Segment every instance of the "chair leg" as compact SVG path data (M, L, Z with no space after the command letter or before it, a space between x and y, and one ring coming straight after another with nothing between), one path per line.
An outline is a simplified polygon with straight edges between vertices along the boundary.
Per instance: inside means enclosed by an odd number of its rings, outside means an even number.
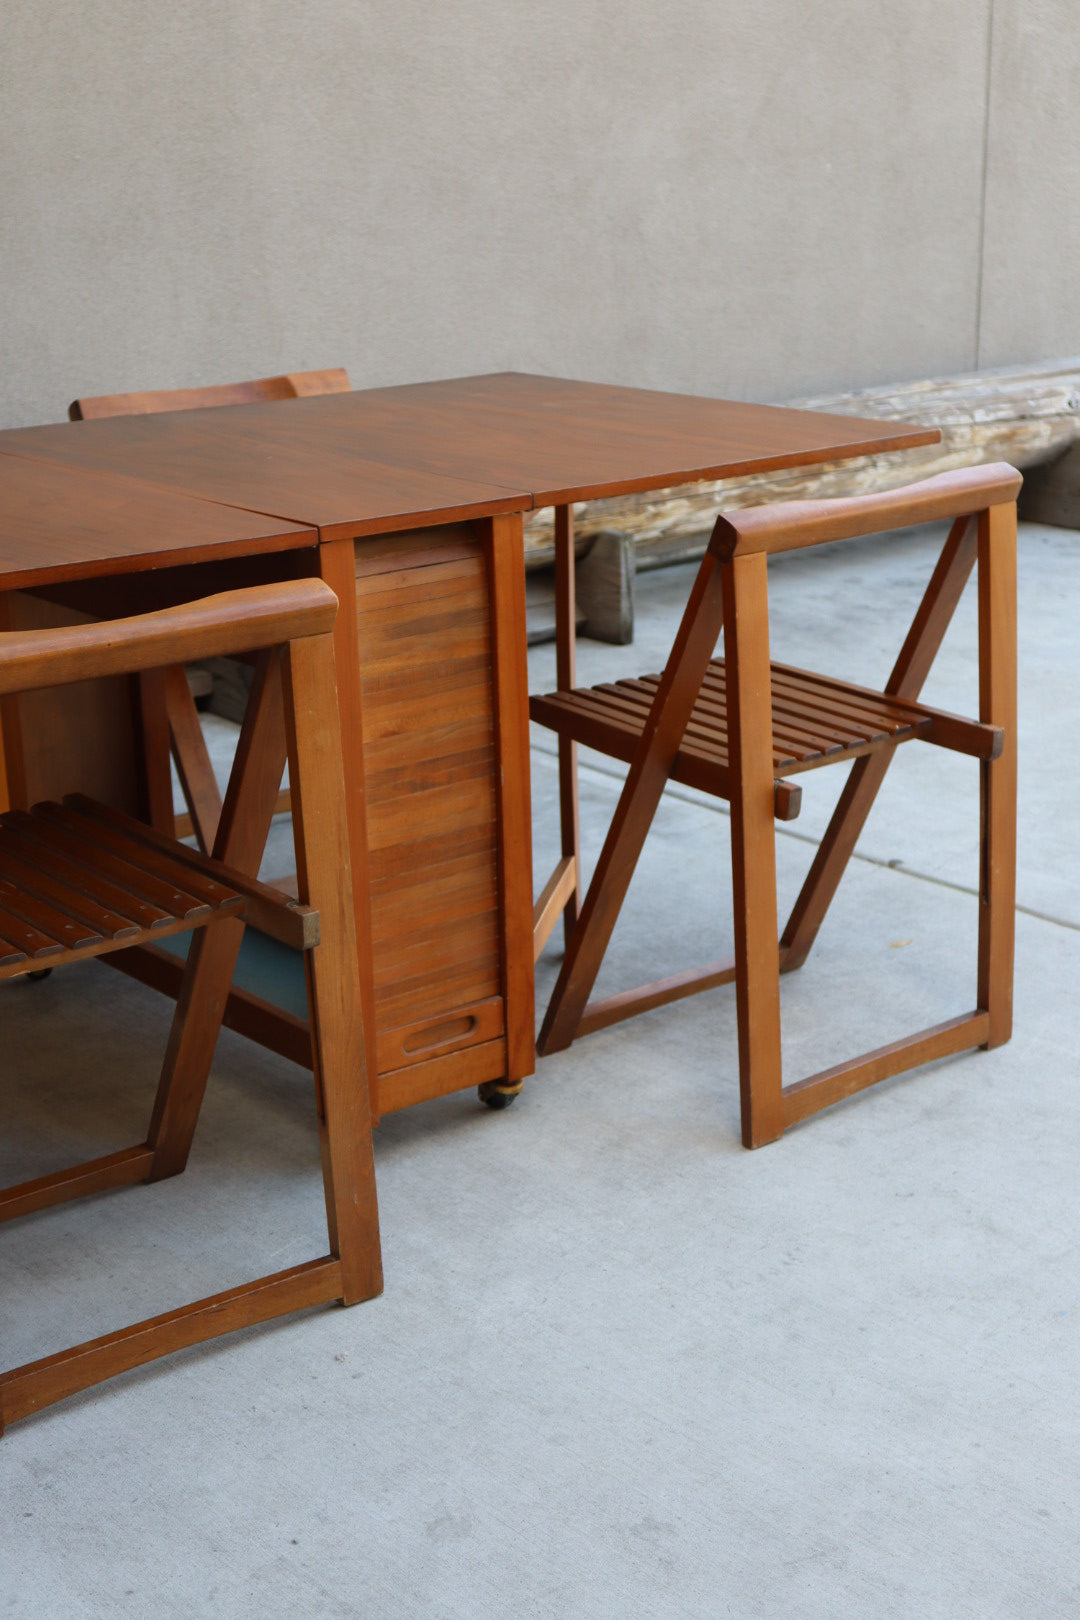
M855 762L781 937L781 967L784 972L800 967L807 958L896 751L883 750ZM970 518L960 517L952 527L885 689L888 694L916 700L934 661L976 559L976 537Z
M989 1014L988 1048L1004 1043L1011 1036L1015 921L1015 869L1017 768L1016 739L1016 508L996 505L979 515L979 621L980 719L1005 728L1005 745L998 759L981 764L982 825L978 965L978 1006Z
M572 690L576 679L576 592L573 507L567 505L555 508L556 685L559 690ZM577 744L561 735L558 740L561 849L563 858L573 861L574 886L566 901L563 911L564 938L567 945L577 921L582 898L578 790Z
M286 707L298 884L301 897L319 910L321 943L305 955L325 1199L332 1252L341 1262L344 1304L371 1298L383 1289L371 1132L371 1120L352 893L342 874L349 871L344 778L338 741L338 706L332 658L332 638L328 635L291 644L286 685Z
M155 1158L149 1179L156 1180L182 1172L188 1157L243 934L243 923L223 919L197 932L192 941L170 1034L148 1136ZM287 753L281 674L282 653L274 652L260 656L214 849L214 856L244 871L255 872L266 841Z
M146 799L146 815L151 826L170 837L176 836L170 758L170 738L165 691L165 669L141 672L133 678L137 686L142 737L142 762Z
M177 833L170 762L175 761L191 824L201 849L206 853L213 847L222 805L205 738L182 664L142 673L137 678L143 746L143 765L149 823L172 838Z
M777 923L772 724L765 555L750 555L723 567L725 651L728 692L728 736L731 779L731 833L742 1139L748 1149L777 1139L783 1132L778 927Z
M719 565L711 553L703 560L666 669L632 763L576 927L569 942L560 974L548 1007L537 1044L541 1056L567 1048L574 1038L653 818L720 633L724 609Z
M222 809L222 802L199 717L183 665L175 664L164 670L164 691L171 746L184 797L199 846L206 853L213 848Z

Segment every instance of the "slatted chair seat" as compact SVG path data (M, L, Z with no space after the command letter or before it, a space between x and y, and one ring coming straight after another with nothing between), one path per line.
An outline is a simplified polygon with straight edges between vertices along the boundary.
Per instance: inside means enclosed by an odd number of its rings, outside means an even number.
M119 946L149 945L164 937L202 927L223 916L235 915L299 950L308 948L318 940L318 912L284 893L170 840L118 811L80 795L68 795L62 803L43 802L28 812L16 810L0 814L0 980L98 955Z
M574 1038L705 989L734 981L737 999L743 1139L748 1148L774 1140L786 1126L877 1081L938 1057L1007 1040L1011 1031L1015 864L1015 500L1021 480L1013 468L997 465L949 473L905 489L837 501L789 503L719 517L664 673L580 689L572 685L572 656L560 658L559 690L531 699L531 717L558 733L563 859L538 903L535 940L541 946L560 910L568 926L567 950L537 1043L541 1055L564 1049ZM975 1009L787 1086L780 1079L779 975L805 961L896 748L915 739L980 760L981 844L978 973ZM885 689L878 691L770 661L766 568L769 554L944 519L955 521ZM665 784L669 778L730 801L736 957L592 1002L588 1000ZM855 763L783 934L777 928L774 822L798 815L801 789L788 777L844 760ZM954 715L919 702L919 693L975 560L979 565L979 719ZM627 762L630 770L587 896L577 912L579 863L574 752L580 744ZM725 657L713 656L722 631Z
M987 727L940 710L785 665L771 663L772 743L776 819L795 820L801 808L801 789L781 778L919 738L983 758L994 758L1002 743L1001 728ZM530 716L557 734L630 764L646 725L663 676L657 674L531 697ZM721 657L710 662L668 776L673 780L721 798L730 798L730 756L727 723L727 687L725 661Z

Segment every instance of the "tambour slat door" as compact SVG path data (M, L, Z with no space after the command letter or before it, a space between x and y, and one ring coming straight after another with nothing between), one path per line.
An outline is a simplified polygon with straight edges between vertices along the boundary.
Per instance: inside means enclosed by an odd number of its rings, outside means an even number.
M363 742L380 1102L383 1111L504 1074L506 1065L505 1020L500 963L496 744L490 594L483 546L468 526L457 525L356 544L357 619L363 703Z

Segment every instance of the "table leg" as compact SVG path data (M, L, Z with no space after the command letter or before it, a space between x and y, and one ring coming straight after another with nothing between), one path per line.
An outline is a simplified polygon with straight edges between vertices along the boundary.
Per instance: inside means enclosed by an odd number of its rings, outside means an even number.
M514 1091L535 1068L531 818L525 581L522 514L512 513L485 521L491 592L491 624L496 731L499 844L500 939L506 1017L507 1081Z
M320 575L338 596L340 606L334 628L339 713L355 913L360 992L373 1125L379 1121L374 978L363 738L363 708L356 606L355 548L352 540L326 542L319 547Z

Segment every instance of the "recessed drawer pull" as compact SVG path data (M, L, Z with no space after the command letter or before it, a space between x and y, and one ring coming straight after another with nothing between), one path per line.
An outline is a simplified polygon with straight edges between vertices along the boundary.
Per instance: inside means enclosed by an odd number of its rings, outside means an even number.
M410 1054L465 1038L473 1033L478 1027L478 1018L471 1014L439 1022L413 1032L404 1040L402 1047L403 1051Z

